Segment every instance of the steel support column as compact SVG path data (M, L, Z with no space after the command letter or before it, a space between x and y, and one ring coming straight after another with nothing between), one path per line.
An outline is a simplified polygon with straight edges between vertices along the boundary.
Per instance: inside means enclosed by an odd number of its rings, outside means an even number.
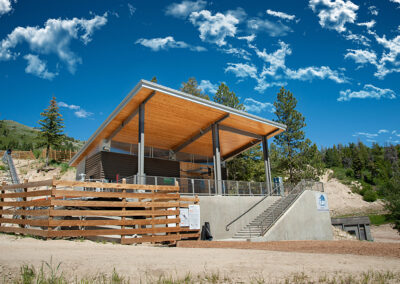
M145 184L144 171L144 143L145 145L144 138L144 129L145 109L145 105L143 102L139 107L139 115L138 119L139 123L138 128L138 174L137 172L138 180L137 178L138 184Z
M262 139L263 156L264 160L265 174L265 178L266 184L267 194L270 194L272 190L272 186L271 173L270 163L268 147L268 141L267 136L263 136ZM262 193L265 194L265 192Z
M221 160L220 152L219 131L219 125L215 123L212 127L212 133L213 151L214 171L215 192L219 195L222 195L222 181Z

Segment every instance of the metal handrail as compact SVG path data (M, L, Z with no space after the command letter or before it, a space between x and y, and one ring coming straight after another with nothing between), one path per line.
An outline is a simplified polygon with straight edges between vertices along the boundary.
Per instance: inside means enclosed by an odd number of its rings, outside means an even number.
M308 187L312 184L311 188L315 187L312 185L320 184L322 188L318 190L324 192L323 185L321 182L310 181L302 180L293 188L287 196L283 198L278 201L276 206L272 209L270 213L265 216L263 220L259 222L260 234L260 236L263 236L276 222L287 210L301 195L306 189L311 189ZM276 216L275 214L275 210L279 208L279 206L290 196L295 196L292 201L285 206ZM265 229L263 225L264 224L266 219L270 217L272 217L272 221Z
M244 212L227 224L225 229L227 230L225 231L229 231L229 227L238 220L248 213L254 208L268 197L273 195L273 194L277 192L275 186L274 189L266 195L261 199L254 204ZM250 233L251 235L251 232Z

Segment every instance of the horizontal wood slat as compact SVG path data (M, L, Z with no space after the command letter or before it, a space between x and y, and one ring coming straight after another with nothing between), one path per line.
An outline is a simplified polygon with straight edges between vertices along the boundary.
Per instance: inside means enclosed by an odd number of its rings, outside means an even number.
M0 210L0 214L5 215L13 215L32 216L49 216L49 209L44 209L40 210Z
M39 190L35 191L27 192L11 193L8 193L0 194L0 198L12 198L25 197L29 197L46 196L51 195L52 190Z
M148 193L135 193L113 192L101 192L87 191L65 190L61 190L57 189L54 194L54 196L59 197L91 197L98 198L102 197L109 198L143 198L141 199L148 198L156 198L161 200L166 199L170 199L172 200L179 199L180 195L177 193L151 193L151 195Z
M124 207L128 208L137 207L162 207L166 208L173 207L178 207L180 202L136 202L114 201L87 201L65 200L52 200L50 205L59 206L69 206L92 207Z
M113 225L143 225L162 224L179 223L181 219L177 218L171 219L137 219L115 220L109 220L111 219L102 220L50 220L48 224L50 226L90 226Z
M161 233L174 232L179 232L179 227L163 227L161 228L151 228L129 229L107 229L85 230L69 230L49 231L48 237L67 237L88 236L92 236L115 235L122 235L145 234Z
M111 183L88 182L73 181L55 180L53 184L57 186L76 187L101 188L116 189L121 189L144 190L159 191L172 192L179 192L179 186L167 186L145 185L133 184Z
M42 230L30 229L15 227L2 227L4 226L0 227L0 232L13 233L18 233L26 235L32 235L36 236L47 237L47 231Z
M51 209L49 214L52 216L152 216L152 215L156 216L160 216L179 215L179 210L157 210L153 211L149 210L129 210L125 211L119 210L55 210Z
M122 240L121 239L121 244L133 244L137 243L156 242L162 242L173 241L177 241L181 239L179 235L173 234L175 235L157 236L150 237L132 238L126 238Z
M50 206L51 204L51 200L49 199L47 200L40 200L22 201L3 202L0 202L0 207L3 206L7 206L22 207L41 206Z
M14 190L24 188L38 187L47 186L52 186L53 184L53 179L49 179L49 180L40 181L24 183L22 184L18 184L4 185L0 187L4 190Z
M22 225L41 226L46 226L46 228L49 224L49 222L47 219L43 220L22 219L14 219L4 218L0 218L0 225L1 223L18 224Z

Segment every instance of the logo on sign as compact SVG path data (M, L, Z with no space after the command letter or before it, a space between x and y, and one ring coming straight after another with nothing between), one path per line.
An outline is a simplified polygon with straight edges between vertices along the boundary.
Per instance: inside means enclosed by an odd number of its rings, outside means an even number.
M316 197L317 209L319 211L329 211L329 209L326 194L322 193L316 193Z

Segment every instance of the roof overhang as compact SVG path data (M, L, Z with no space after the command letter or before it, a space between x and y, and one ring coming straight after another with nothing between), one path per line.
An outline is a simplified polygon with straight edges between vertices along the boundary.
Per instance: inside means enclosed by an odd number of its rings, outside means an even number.
M286 129L285 125L272 121L191 95L145 80L141 80L94 133L85 144L71 160L70 165L75 166L106 138L121 142L136 144L138 139L138 118L136 114L140 104L145 103L145 145L153 147L172 151L178 149L183 152L212 157L211 125L217 122L220 126L220 145L222 158L227 159L259 143L262 136L272 137L282 132Z

